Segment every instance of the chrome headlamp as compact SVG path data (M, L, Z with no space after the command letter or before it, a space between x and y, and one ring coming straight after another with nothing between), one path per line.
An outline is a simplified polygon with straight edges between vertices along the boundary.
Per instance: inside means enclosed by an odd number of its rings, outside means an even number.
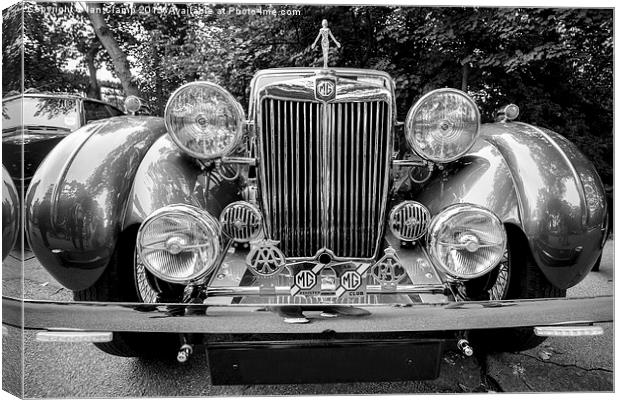
M138 232L137 241L137 247L138 255L145 266L153 275L165 281L175 283L186 283L204 277L215 265L220 253L220 226L218 221L207 212L193 206L179 204L164 207L151 214L142 224Z
M457 204L447 208L432 219L428 232L427 243L429 254L435 265L451 276L463 279L472 279L486 274L498 264L505 252L507 238L504 226L498 217L487 209L471 204Z
M465 154L473 145L479 133L480 125L480 116L478 108L472 99L465 93L455 89L445 89L433 90L422 97L409 111L406 121L406 138L410 146L417 154L426 159L439 163L444 163L456 160Z
M218 85L207 82L194 82L185 85L176 90L168 100L164 115L166 128L172 139L183 151L194 157L207 160L221 157L229 154L237 147L243 133L244 113L241 106L230 93Z

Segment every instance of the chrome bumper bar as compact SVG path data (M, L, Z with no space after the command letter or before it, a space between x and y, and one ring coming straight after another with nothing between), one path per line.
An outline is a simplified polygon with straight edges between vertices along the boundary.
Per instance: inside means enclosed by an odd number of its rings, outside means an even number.
M320 333L327 330L340 333L401 332L431 332L535 326L588 324L609 322L613 321L613 296L600 297L539 299L431 304L355 306L371 312L365 316L341 316L337 318L324 318L319 315L320 309L330 306L300 305L312 323L299 325L286 324L280 316L264 307L253 305L156 304L75 302L58 302L20 299L3 297L3 324L37 330L59 330L202 333L218 334L223 333L278 333L285 334Z
M256 286L213 286L207 288L206 292L209 297L214 296L266 296L270 295L289 296L291 293L291 288L288 286L279 286L264 288ZM390 290L385 289L378 285L367 285L365 292L370 295L375 294L379 295L400 294L445 294L447 289L444 285L438 284L433 285L426 284L424 285L399 285ZM335 291L329 292L322 292L320 296L336 296Z

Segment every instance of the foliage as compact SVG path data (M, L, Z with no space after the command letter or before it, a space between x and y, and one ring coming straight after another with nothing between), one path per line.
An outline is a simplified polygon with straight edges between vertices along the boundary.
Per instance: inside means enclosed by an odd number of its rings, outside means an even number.
M321 66L321 51L310 48L323 18L328 20L333 33L343 47L330 55L331 65L385 70L394 77L397 90L399 119L403 120L408 109L424 92L439 87L453 87L465 89L477 100L485 121L490 121L496 107L512 102L520 106L522 120L552 129L568 137L594 162L606 183L612 183L613 121L613 10L609 9L382 7L345 6L271 6L245 5L238 8L284 11L300 10L299 15L238 15L226 5L141 3L141 7L151 7L153 13L108 13L106 21L120 46L131 61L137 85L154 112L162 115L169 94L183 83L199 79L215 81L225 87L246 106L251 78L258 69L291 66ZM63 81L62 67L65 62L57 51L59 38L51 39L50 30L55 30L53 22L31 14L26 22L29 40L25 46L30 70L25 79L30 82L46 82L55 87L79 85L78 81ZM77 36L90 28L85 26L72 32L63 29L64 43L77 48ZM116 3L117 8L131 7L131 3ZM211 9L212 13L196 13L191 11ZM97 62L105 61L108 55L102 54Z
M3 56L2 61L3 86L2 90L4 94L11 91L21 91L22 83L20 78L22 65L21 53L22 43L22 25L21 21L22 11L22 4L16 4L3 10L2 39ZM6 79L11 76L13 79Z
M20 80L22 64L22 43L23 47L24 89L34 88L43 91L69 92L76 93L89 92L89 76L86 69L85 56L93 46L99 47L91 27L85 15L81 13L77 4L65 3L42 3L24 2L3 11L3 93L15 90L20 90L21 84ZM46 7L58 7L62 4L73 7L75 12L50 13L46 11ZM92 54L94 66L98 68L107 57L106 53L98 50ZM116 83L99 80L99 84L117 88ZM70 64L75 60L82 60L76 65ZM23 26L21 22L23 14Z

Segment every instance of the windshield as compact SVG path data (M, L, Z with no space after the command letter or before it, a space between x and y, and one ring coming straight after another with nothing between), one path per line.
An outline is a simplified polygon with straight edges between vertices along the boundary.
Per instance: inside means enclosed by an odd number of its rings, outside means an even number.
M77 109L77 100L72 98L34 97L23 97L23 126L36 126L41 129L50 128L59 128L68 129L72 131L79 127L79 121ZM21 114L20 103L21 98L17 98L3 103L2 115L3 113L2 126L3 130L11 129L21 125L20 116Z

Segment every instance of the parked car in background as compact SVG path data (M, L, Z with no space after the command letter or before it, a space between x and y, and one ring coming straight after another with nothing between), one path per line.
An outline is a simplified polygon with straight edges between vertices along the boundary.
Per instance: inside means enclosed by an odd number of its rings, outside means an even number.
M6 97L2 104L2 147L3 163L8 170L20 193L23 187L24 194L34 173L44 158L55 145L66 136L80 127L92 121L123 115L123 111L113 105L97 100L71 94L53 93L41 93L34 91L27 91L24 95L18 94Z

